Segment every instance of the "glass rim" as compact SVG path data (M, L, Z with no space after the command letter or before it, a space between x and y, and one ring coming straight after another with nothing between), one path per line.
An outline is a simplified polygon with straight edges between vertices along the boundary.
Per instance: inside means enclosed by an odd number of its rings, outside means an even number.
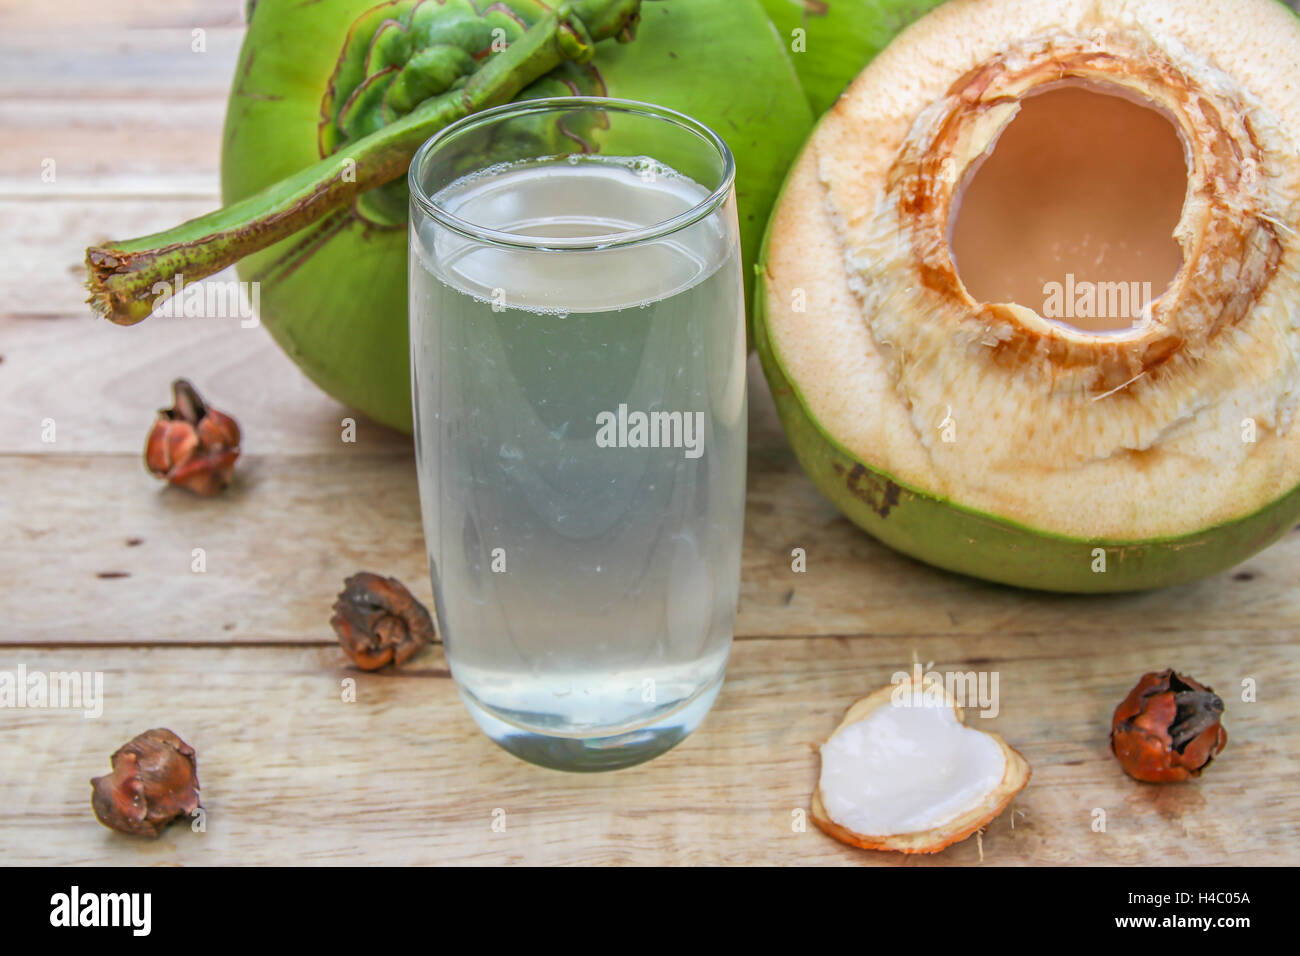
M719 135L708 126L683 113L658 105L623 98L594 96L560 96L516 101L467 115L440 130L421 145L411 160L407 176L411 202L442 226L466 238L487 244L539 251L591 251L617 248L663 238L705 219L725 202L734 187L735 163L733 154ZM483 226L454 215L436 203L419 182L419 173L431 153L461 133L502 118L552 111L571 111L592 109L646 116L670 123L695 135L714 149L723 162L721 182L709 195L682 213L652 225L602 235L577 237L531 237Z

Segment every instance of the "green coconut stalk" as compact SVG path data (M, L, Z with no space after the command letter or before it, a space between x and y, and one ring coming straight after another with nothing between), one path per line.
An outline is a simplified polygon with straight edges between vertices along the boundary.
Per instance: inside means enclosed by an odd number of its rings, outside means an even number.
M747 295L764 224L790 162L811 127L812 117L788 53L758 0L585 0L563 4L524 0L257 0L248 7L248 22L228 101L221 153L222 211L157 235L95 247L88 256L95 307L119 323L138 322L177 288L235 262L240 280L258 288L258 321L307 376L331 397L381 423L409 431L412 423L408 356L406 168L416 146L447 123L475 109L515 99L577 95L608 96L655 103L687 114L719 131L737 157L736 188ZM617 150L617 130L539 122L526 133L556 147L552 152Z
M86 255L91 308L118 324L130 325L145 319L172 294L171 279L181 274L187 282L201 279L296 233L356 201L363 193L402 177L418 147L437 131L468 114L510 101L533 82L565 64L591 61L596 43L607 38L632 41L642 0L572 0L553 9L535 0L497 0L482 13L467 0L409 6L406 22L391 18L393 4L382 5L373 12L384 17L381 41L357 49L365 62L340 64L340 74L349 67L366 70L366 76L322 131L322 144L336 149L328 156L243 200L160 233L89 248ZM477 53L502 47L480 61Z

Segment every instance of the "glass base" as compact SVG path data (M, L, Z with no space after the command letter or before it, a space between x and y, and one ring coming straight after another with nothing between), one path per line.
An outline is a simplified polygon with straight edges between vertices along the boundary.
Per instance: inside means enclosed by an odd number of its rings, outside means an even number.
M516 757L542 767L569 772L598 772L622 769L651 760L670 750L698 727L712 706L722 686L723 676L719 678L675 710L655 718L651 723L609 736L579 737L550 735L502 720L462 690L461 697L471 715L482 730L499 746Z

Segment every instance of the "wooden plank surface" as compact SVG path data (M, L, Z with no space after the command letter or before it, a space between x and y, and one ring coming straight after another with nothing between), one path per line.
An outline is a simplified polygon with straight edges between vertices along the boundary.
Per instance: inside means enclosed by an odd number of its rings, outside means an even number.
M0 630L10 642L43 643L206 643L230 640L313 643L329 639L326 611L343 578L360 567L378 567L400 577L429 601L410 439L361 419L355 445L339 441L342 410L310 388L282 394L267 370L289 364L263 337L254 356L241 353L254 336L232 331L221 339L241 341L235 356L185 371L200 381L224 382L239 399L248 450L230 490L215 502L156 485L141 466L138 447L156 406L166 397L165 381L155 377L152 392L130 388L134 366L109 372L121 383L95 387L93 377L77 387L91 423L83 426L75 405L43 405L0 434L9 444L0 459L0 485L32 491L0 497L0 580L22 580L26 600L14 604ZM1263 634L1300 628L1300 530L1237 569L1198 584L1103 598L1022 592L942 572L899 556L856 530L817 493L786 449L759 374L750 370L754 396L744 561L737 634L746 637L877 635L965 635L973 640L1062 635L1084 642L1096 635L1174 634L1196 642L1225 631ZM41 414L57 407L60 441L40 449ZM0 363L0 379L24 381L22 361ZM790 552L798 546L807 553L807 572L792 571ZM15 403L40 391L34 386L0 390ZM194 549L202 549L205 571L192 572ZM103 435L103 451L91 451L97 435ZM74 360L60 379L76 377Z
M182 0L45 5L3 0L0 16L0 364L0 670L103 671L106 709L98 720L59 710L0 710L0 837L5 863L421 862L978 864L980 848L973 840L925 861L851 850L791 822L806 807L816 776L816 748L848 705L918 657L940 669L998 673L1001 713L971 722L1006 735L1035 768L1029 787L982 837L986 863L1300 863L1300 704L1294 691L1300 670L1300 531L1236 570L1196 585L1105 599L1023 593L938 572L889 552L840 518L801 474L779 430L760 375L753 373L750 478L738 637L726 686L703 728L663 759L613 775L570 776L533 768L501 753L472 725L435 646L397 675L363 675L345 668L326 621L341 579L361 567L396 575L430 600L409 439L361 419L355 444L340 441L340 420L352 414L315 390L261 331L230 321L153 320L125 331L88 318L79 264L87 241L148 231L213 208L224 96L241 30L241 3ZM1213 770L1191 787L1147 788L1125 778L1105 748L1109 712L1143 671L1173 664L1211 683L1227 697L1230 746ZM114 748L149 726L170 726L197 748L208 826L203 834L176 827L155 843L103 830L90 815L87 779L106 771ZM144 434L174 375L185 375L242 421L246 452L234 488L214 502L158 488L138 461ZM187 43L194 27L207 30L208 53L196 56ZM807 550L807 573L790 569L792 548ZM357 702L341 702L340 683L357 679ZM1257 702L1239 701L1243 680L1258 684ZM56 181L41 180L42 159L56 159ZM504 834L490 828L495 808L508 815ZM1107 812L1106 833L1092 830L1095 810ZM192 571L194 548L203 548L206 571ZM54 443L41 440L47 418L57 424Z
M1014 741L1034 767L1034 779L1009 812L992 823L982 838L985 863L1262 863L1294 860L1294 755L1300 742L1291 688L1300 677L1287 633L1220 633L1189 651L1179 635L1097 637L1082 651L1073 635L972 642L965 637L877 637L738 641L724 691L702 728L675 750L652 763L611 775L569 775L532 768L504 755L479 732L459 702L439 651L429 651L398 675L356 675L333 648L0 648L0 671L19 662L41 670L103 670L106 708L98 721L70 712L16 711L6 715L6 737L23 741L22 754L8 752L0 779L0 819L8 857L46 863L456 862L471 863L888 863L922 865L978 863L980 846L972 840L933 858L911 859L852 850L813 831L796 832L794 813L806 808L816 775L815 745L836 725L841 705L886 680L913 652L941 667L994 669L1001 673L1002 714L984 723ZM1229 704L1233 739L1218 768L1190 787L1147 788L1126 779L1106 749L1108 711L1150 660L1190 660L1205 674L1262 674L1258 704ZM102 773L125 728L168 725L197 748L208 826L202 834L175 827L156 843L119 837L101 828L88 814L89 775ZM356 703L342 703L341 680L356 677ZM490 830L495 809L506 812L506 832ZM1091 829L1098 808L1106 813L1106 832Z

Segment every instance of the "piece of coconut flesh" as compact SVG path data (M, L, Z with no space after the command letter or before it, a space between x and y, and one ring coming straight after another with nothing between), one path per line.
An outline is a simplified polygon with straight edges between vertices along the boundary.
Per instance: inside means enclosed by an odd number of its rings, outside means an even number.
M961 724L951 703L912 702L910 706L883 705L861 720L841 728L821 748L820 796L832 821L857 833L884 836L933 830L984 804L1002 782L1006 769L1006 757L996 738Z

